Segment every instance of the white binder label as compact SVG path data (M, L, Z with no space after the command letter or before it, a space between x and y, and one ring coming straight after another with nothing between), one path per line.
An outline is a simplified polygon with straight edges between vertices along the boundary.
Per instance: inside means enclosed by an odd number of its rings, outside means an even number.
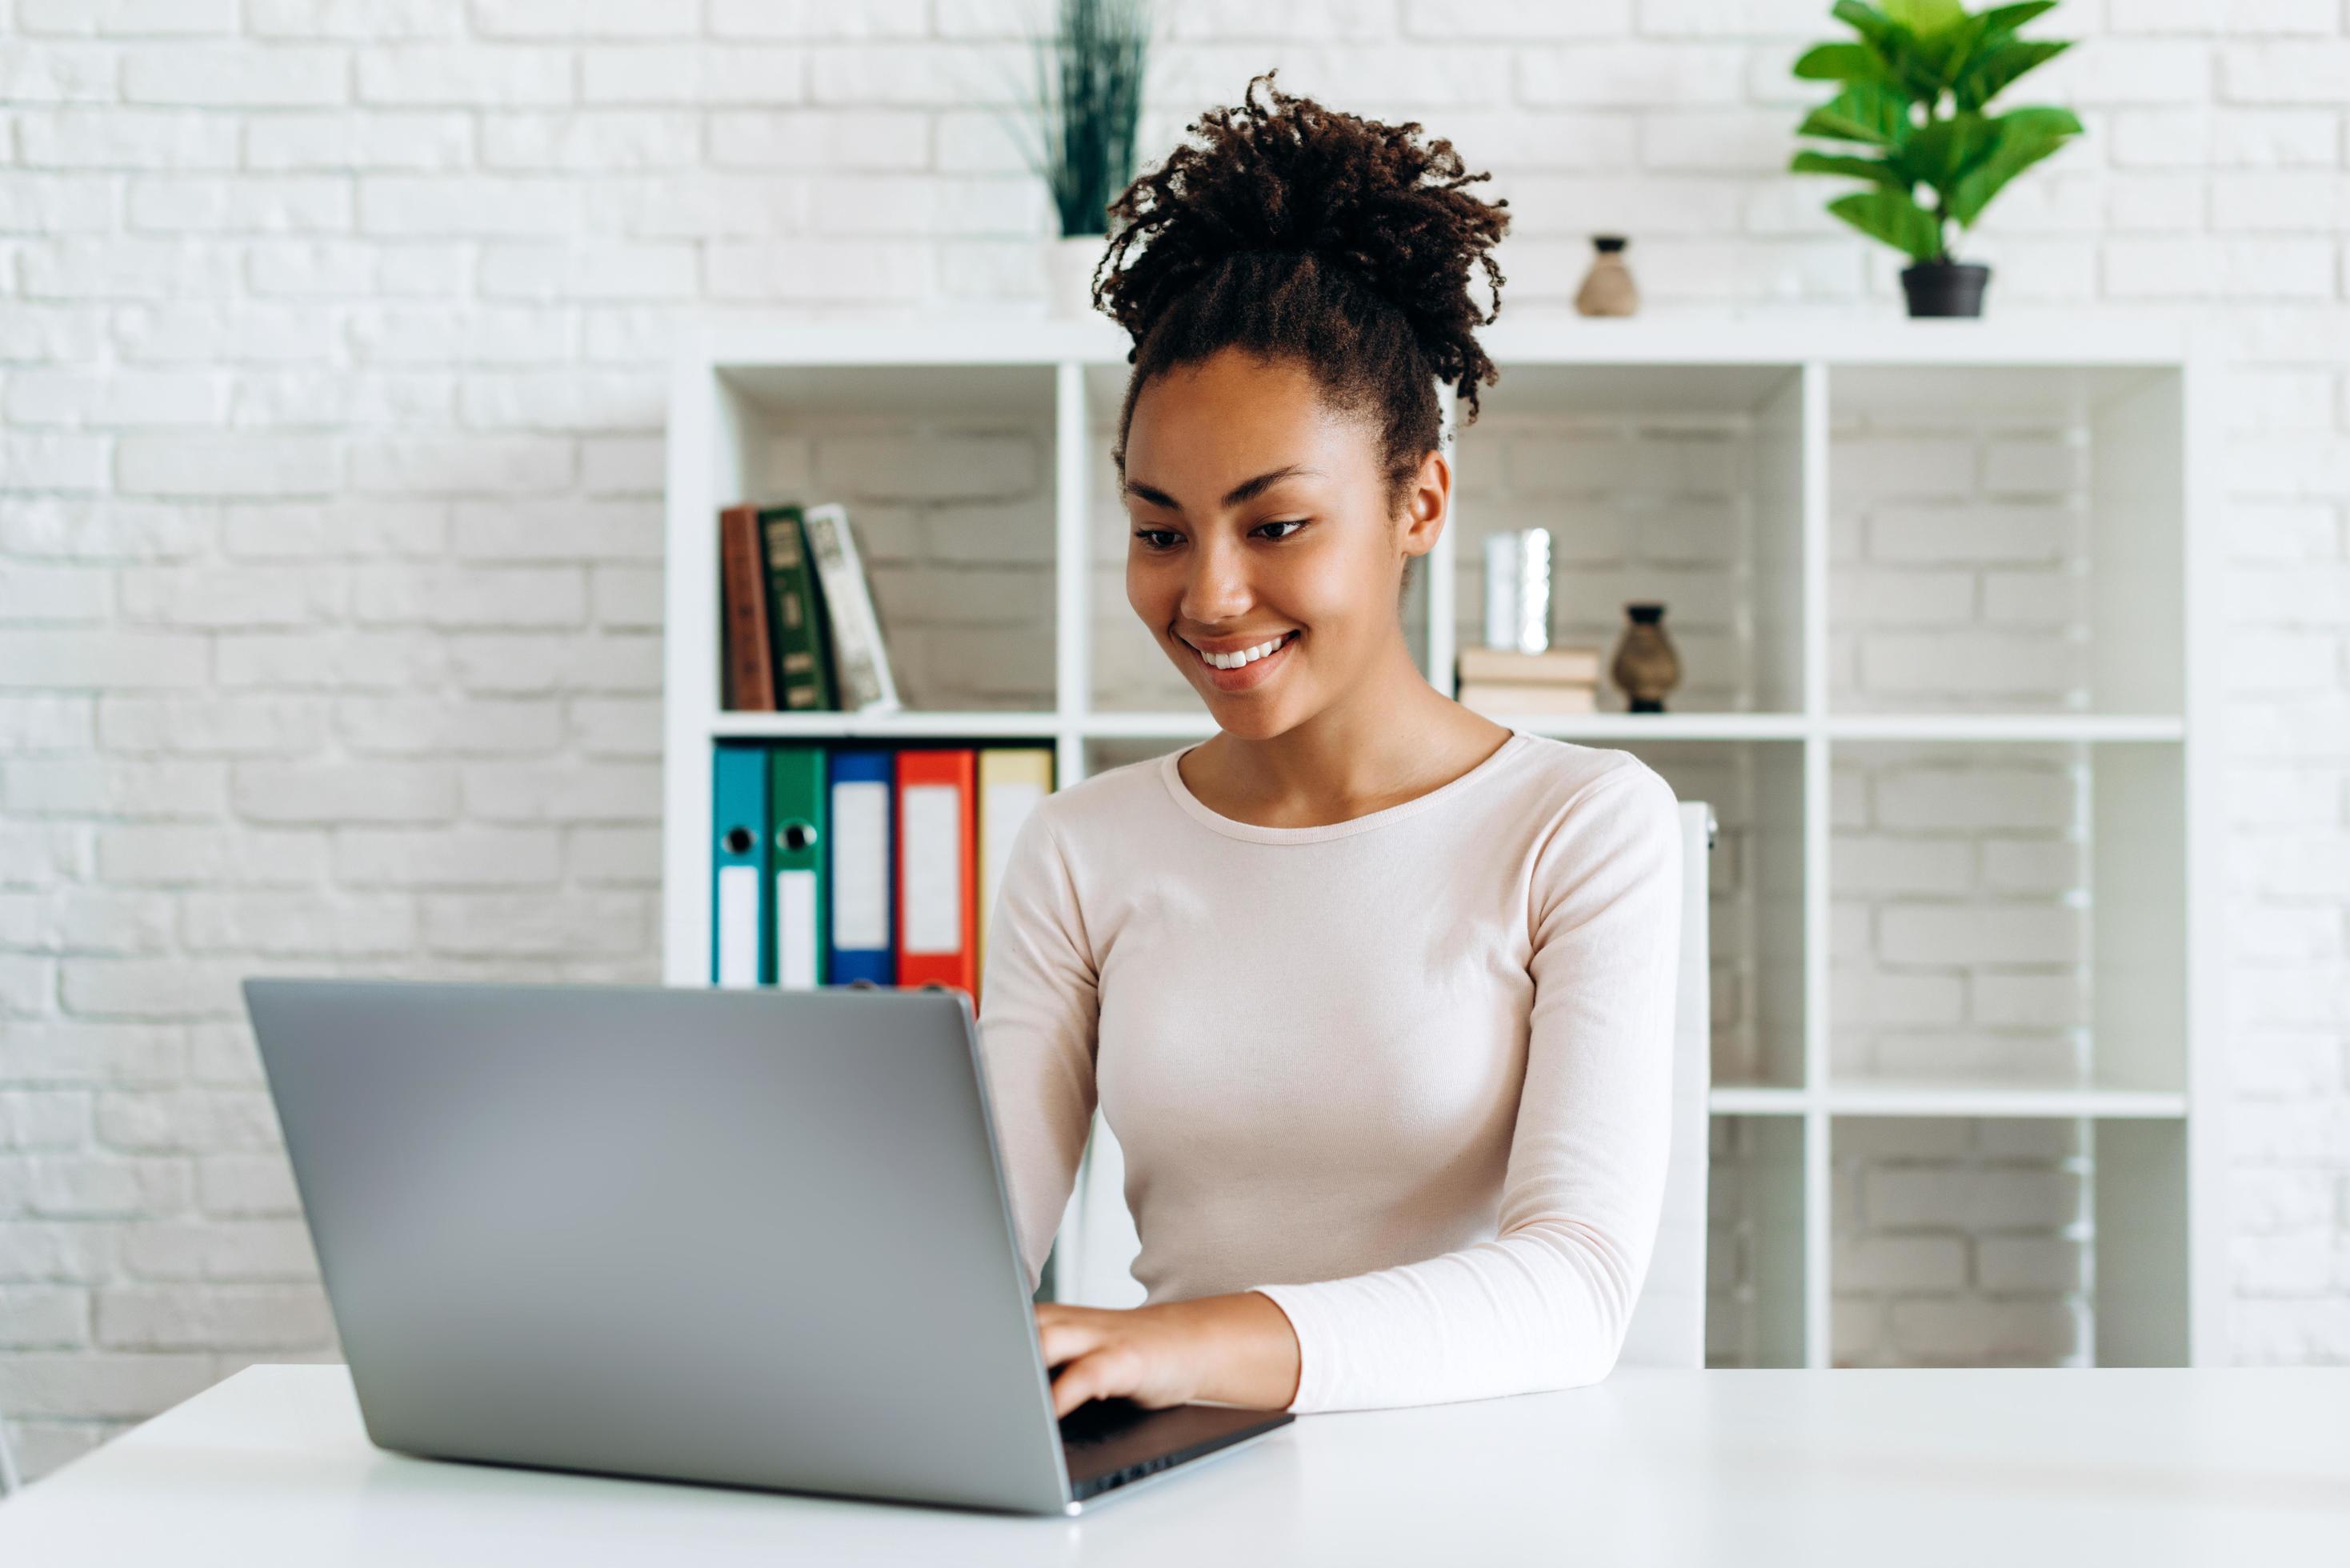
M831 828L835 874L832 889L832 937L838 950L879 950L889 945L887 870L888 784L880 782L851 782L833 787Z
M907 905L904 914L906 951L923 954L957 953L962 946L960 848L961 813L958 789L951 785L914 784L901 791L904 855L903 878Z
M776 881L777 984L782 988L812 989L817 986L816 928L817 876L814 870L793 869L778 872Z
M759 893L757 867L751 864L721 866L718 874L718 984L723 987L755 987L758 983Z

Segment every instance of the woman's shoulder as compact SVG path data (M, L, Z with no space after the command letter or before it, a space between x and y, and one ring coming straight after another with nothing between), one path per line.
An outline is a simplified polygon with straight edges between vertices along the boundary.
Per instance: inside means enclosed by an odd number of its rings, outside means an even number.
M1077 782L1051 791L1035 806L1034 815L1042 818L1055 838L1065 845L1087 843L1100 835L1131 836L1147 813L1164 805L1164 790L1159 776L1165 759L1157 755L1106 768Z
M1521 787L1534 800L1559 815L1603 809L1654 812L1660 806L1677 802L1671 785L1642 758L1626 750L1585 744L1523 732L1523 757L1518 774Z

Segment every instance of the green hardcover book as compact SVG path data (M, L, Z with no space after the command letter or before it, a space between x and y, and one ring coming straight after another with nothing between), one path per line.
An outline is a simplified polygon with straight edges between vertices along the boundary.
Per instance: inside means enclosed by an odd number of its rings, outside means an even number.
M814 584L801 535L801 508L794 504L762 509L759 514L766 573L769 620L775 658L775 706L778 711L825 711L836 708L828 664L820 634Z
M806 517L803 510L800 524L801 541L807 587L807 600L812 611L816 660L827 694L827 708L835 711L844 708L845 685L837 660L835 640L835 629L824 589L817 556L808 538Z
M774 983L784 989L816 989L820 985L828 963L826 898L827 847L827 749L820 745L780 744L771 749L770 798L772 813L770 845L775 880Z

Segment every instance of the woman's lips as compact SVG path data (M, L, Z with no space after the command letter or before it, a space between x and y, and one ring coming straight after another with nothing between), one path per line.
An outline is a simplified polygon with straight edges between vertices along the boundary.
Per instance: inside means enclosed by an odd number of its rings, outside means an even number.
M1303 633L1293 631L1286 635L1281 646L1273 652L1247 664L1233 669L1221 669L1209 664L1197 649L1185 644L1198 668L1220 692L1236 692L1253 689L1270 680L1285 662L1287 655Z

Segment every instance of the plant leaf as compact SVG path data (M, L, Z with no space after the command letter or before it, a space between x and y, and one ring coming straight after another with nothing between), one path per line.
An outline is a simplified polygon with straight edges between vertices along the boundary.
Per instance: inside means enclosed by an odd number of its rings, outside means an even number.
M1903 192L1882 188L1846 195L1828 203L1826 210L1866 234L1895 247L1918 260L1931 260L1943 253L1940 223Z
M1834 99L1814 109L1797 128L1797 133L1889 148L1900 146L1914 130L1908 116L1909 99L1902 90L1874 80L1850 82Z
M1939 34L1967 18L1960 0L1885 0L1883 13L1890 21L1908 28L1921 39Z
M2027 22L2056 7L2057 0L2022 0L2019 3L1992 7L1979 15L1988 31L2012 32Z
M1894 26L1889 17L1864 0L1835 0L1830 15L1850 26L1873 46L1881 46Z
M1888 80L1890 73L1883 59L1867 45L1853 43L1830 43L1814 46L1794 62L1792 74L1799 78L1830 80Z
M1883 75L1914 99L1931 100L1938 95L1941 83L1920 57L1911 29L1896 22L1863 0L1837 0L1831 14L1855 28L1884 64Z
M1977 54L1953 85L1954 99L1959 109L1979 109L2012 81L2071 47L2071 40L2022 40L2005 35Z
M1849 176L1905 192L1909 188L1899 172L1887 161L1868 158L1802 151L1794 155L1788 171Z
M1998 192L2020 172L2053 153L2080 130L2078 119L2066 109L2038 108L2015 110L1991 122L1999 135L1992 151L1955 182L1945 197L1944 210L1948 217L1963 228L1970 227Z
M2003 137L2037 136L2059 138L2083 134L2084 129L2076 115L2070 109L2059 107L2035 106L2016 109L1992 118L1991 122L1999 127Z
M1964 20L1967 15L1960 0L1882 0L1880 8L1890 21L1908 28L1921 36L1939 32Z
M1947 192L1964 173L1985 160L2002 142L2002 128L1980 114L1969 112L1933 121L1917 130L1891 161L1910 184L1923 183L1939 193Z

